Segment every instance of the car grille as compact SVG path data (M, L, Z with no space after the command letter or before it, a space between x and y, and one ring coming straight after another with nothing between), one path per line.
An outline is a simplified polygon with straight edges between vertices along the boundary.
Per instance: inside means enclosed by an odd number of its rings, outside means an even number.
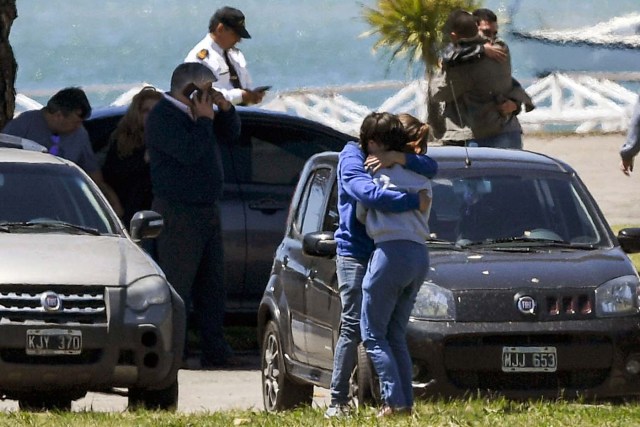
M541 290L537 289L529 291L474 291L460 291L456 292L457 305L456 310L456 320L460 322L494 322L517 321L549 321L582 320L595 318L595 297L593 291L581 289ZM535 302L536 306L533 314L519 312L517 304L517 295L526 295L532 297Z
M609 375L613 362L614 355L613 345L607 336L588 334L582 335L495 335L451 338L446 340L444 350L445 369L450 381L458 387L465 389L488 389L500 391L522 390L580 389L597 387L603 383ZM542 347L551 346L557 348L558 367L556 372L531 373L527 372L502 372L501 365L502 348L506 346L525 346Z
M40 321L44 323L63 324L75 323L84 324L107 324L107 313L105 301L105 288L101 286L66 286L18 285L12 286L3 285L0 289L0 321L23 323L29 321ZM61 302L59 310L45 310L42 300L42 295L47 292L54 292Z

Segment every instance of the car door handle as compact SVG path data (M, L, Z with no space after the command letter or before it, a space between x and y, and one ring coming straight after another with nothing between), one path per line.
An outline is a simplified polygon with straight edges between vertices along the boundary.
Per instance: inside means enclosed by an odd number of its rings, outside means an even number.
M282 260L282 263L283 267L287 267L289 261L289 257L286 255L285 255Z
M308 275L307 273L307 278L310 280L314 280L317 274L317 270L309 270Z
M279 201L269 198L249 202L248 207L253 210L259 210L266 214L270 214L274 213L279 210L284 210L288 208L288 202Z

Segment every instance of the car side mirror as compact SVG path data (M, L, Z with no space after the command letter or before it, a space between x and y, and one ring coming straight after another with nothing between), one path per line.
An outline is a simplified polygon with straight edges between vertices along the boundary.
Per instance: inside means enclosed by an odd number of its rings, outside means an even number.
M130 234L133 240L137 242L143 240L156 238L161 232L164 226L164 221L162 216L154 211L147 210L136 212L133 216L130 223Z
M336 255L337 245L333 232L320 231L306 234L303 238L303 251L306 255L322 257L332 257Z
M620 230L617 237L620 244L625 253L636 253L640 252L640 228L627 228Z

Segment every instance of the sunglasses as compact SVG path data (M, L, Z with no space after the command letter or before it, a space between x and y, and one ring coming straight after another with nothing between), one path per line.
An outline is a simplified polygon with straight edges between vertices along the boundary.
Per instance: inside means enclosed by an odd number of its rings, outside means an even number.
M56 156L59 156L61 152L60 145L60 136L57 134L52 134L50 138L51 144L51 145L48 150L49 153Z

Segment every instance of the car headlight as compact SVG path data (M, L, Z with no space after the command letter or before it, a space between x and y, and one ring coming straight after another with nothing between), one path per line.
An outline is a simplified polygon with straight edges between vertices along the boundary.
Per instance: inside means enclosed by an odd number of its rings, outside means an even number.
M596 310L597 317L620 316L634 314L638 312L638 277L631 275L616 278L606 282L597 288L595 292Z
M160 276L148 276L134 282L127 287L126 298L126 303L128 307L136 311L141 311L146 310L149 306L168 303L170 299L170 292L169 287L165 280Z
M447 320L455 320L456 311L453 293L449 290L436 285L431 282L424 282L419 290L412 313L412 317L421 319L442 321Z

